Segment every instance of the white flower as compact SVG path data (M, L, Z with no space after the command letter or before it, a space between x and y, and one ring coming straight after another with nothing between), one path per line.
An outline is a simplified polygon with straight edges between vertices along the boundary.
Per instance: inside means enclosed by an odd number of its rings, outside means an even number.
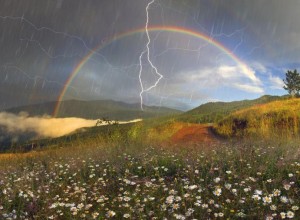
M216 187L214 191L213 192L214 195L219 196L221 195L222 191L223 190L219 187Z
M217 214L220 216L218 217L223 217L225 215L221 212Z
M173 189L169 191L170 196L171 195L173 195L178 194L176 193L178 192Z
M201 201L197 200L194 204L195 206L199 207L201 205Z
M126 196L124 197L124 201L128 202L129 200L130 202L131 198Z
M71 206L70 211L75 212L79 211L78 210L76 207L72 207Z
M172 205L172 207L175 211L176 210L179 208L180 208L179 204L175 203Z
M92 215L95 220L99 215L99 213L97 212L93 212Z
M273 212L274 211L277 209L277 206L275 205L271 205L270 208Z
M85 210L86 210L90 209L93 205L92 204L88 204L85 206Z
M228 183L226 183L225 186L225 188L229 190L230 189L232 185Z
M272 203L272 198L268 196L264 196L266 197L263 197L263 201L266 203Z
M180 196L176 196L175 200L178 202L182 200Z
M254 194L258 195L262 195L262 191L260 190L255 190Z
M249 188L244 188L244 192L248 192L252 189Z
M290 211L289 210L286 214L287 218L293 218L294 216L294 212Z
M258 201L262 198L260 196L255 194L255 195L252 196L252 198L256 201Z
M193 214L194 210L195 209L189 208L187 212L184 214L188 217L191 216Z
M177 219L184 220L185 218L183 215L179 214L174 214L174 217Z
M197 188L197 185L193 185L188 187L190 188L188 189L193 190Z
M131 215L127 213L122 216L125 218L129 218L130 216Z
M292 210L295 211L299 210L299 207L297 206L292 206Z
M214 179L215 184L216 183L219 183L221 179L218 177Z
M166 203L168 204L172 204L174 200L174 196L170 195L172 196L168 196L166 199Z
M84 206L84 204L82 203L78 204L77 207L78 209L82 209Z
M243 218L246 216L243 212L239 212L238 214L237 212L237 216Z
M237 195L237 189L232 189L232 193L236 195Z
M202 204L202 208L208 208L208 204Z
M107 210L106 217L110 218L115 216L116 214L114 211L110 210L108 212Z
M286 213L285 212L281 212L280 215L282 219L285 219L286 217Z
M187 194L184 194L185 199L186 198L190 197L190 194L186 193Z
M279 189L274 189L273 194L275 196L280 196L281 192Z
M291 186L290 184L284 184L284 186L283 186L285 190L289 190Z
M252 177L249 177L249 178L252 182L256 182L256 179Z
M286 196L281 196L280 199L281 202L284 203L288 203L289 200L288 199Z

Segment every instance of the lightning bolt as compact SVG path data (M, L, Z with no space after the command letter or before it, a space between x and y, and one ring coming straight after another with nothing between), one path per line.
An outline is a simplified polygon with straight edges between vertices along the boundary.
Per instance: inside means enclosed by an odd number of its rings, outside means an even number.
M139 73L139 80L141 88L140 97L140 106L142 111L143 109L143 93L147 92L156 87L161 79L163 78L163 74L162 76L158 71L156 67L152 62L150 58L150 50L149 46L151 42L151 41L148 30L149 16L149 6L155 2L155 0L153 0L147 4L146 9L146 21L145 30L147 37L148 41L146 45L146 49L140 54L139 59L140 68ZM154 69L156 75L160 76L159 77L154 84L149 87L145 89L141 78L143 69L142 58L146 52L147 54L147 60L150 65L152 69Z

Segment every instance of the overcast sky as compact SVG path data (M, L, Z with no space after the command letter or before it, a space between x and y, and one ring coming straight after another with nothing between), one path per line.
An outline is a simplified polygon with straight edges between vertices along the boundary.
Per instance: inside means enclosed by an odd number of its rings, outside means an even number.
M233 56L225 52L213 43L191 35L162 29L158 31L149 31L149 59L146 51L141 60L142 64L141 81L139 79L139 57L146 48L148 41L146 32L140 32L120 38L115 38L121 33L145 27L146 21L146 7L151 0L36 0L0 0L0 110L14 106L57 100L69 76L80 61L98 45L102 45L82 67L69 86L63 99L76 99L89 100L110 99L128 102L140 102L141 82L144 89L154 86L159 78L149 61L163 77L154 88L142 94L144 103L148 105L161 105L186 110L206 102L219 100L226 101L256 98L264 94L279 95L286 94L282 87L282 80L287 69L300 69L300 0L253 0L249 1L239 0L155 0L149 7L149 29L154 26L173 27L197 32L210 37L212 41L217 42L233 54Z

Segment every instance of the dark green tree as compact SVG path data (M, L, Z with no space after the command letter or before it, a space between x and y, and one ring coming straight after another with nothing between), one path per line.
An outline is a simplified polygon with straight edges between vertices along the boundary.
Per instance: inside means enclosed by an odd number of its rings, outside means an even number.
M300 86L300 76L296 69L294 71L288 70L286 73L286 77L283 81L285 85L283 87L284 89L288 91L288 92L292 97L299 96Z

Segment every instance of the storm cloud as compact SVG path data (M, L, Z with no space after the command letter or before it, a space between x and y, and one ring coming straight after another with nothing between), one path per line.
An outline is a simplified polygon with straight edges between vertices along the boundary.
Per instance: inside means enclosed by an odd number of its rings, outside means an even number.
M2 0L0 11L0 45L0 110L16 106L57 100L63 90L70 75L81 61L96 48L93 55L84 64L70 83L63 99L79 99L84 100L113 99L132 103L140 101L141 86L139 79L139 55L144 51L148 40L145 32L134 32L119 38L120 34L145 27L146 17L145 7L150 1L124 0L103 1L85 0L47 0L43 1L33 0L24 1L14 0ZM286 69L300 68L300 22L300 2L296 0L284 1L276 0L272 1L262 0L249 1L231 0L194 0L188 1L170 0L164 1L156 0L149 9L149 26L176 27L205 35L226 49L229 53L206 39L183 33L160 30L150 32L150 59L164 77L156 87L143 95L146 105L163 105L185 110L210 100L224 100L222 90L226 90L230 100L245 98L254 98L264 94L284 94L281 81ZM157 78L145 55L142 60L143 70L141 78L144 88L149 87L155 83ZM248 67L247 72L234 57L236 57Z

